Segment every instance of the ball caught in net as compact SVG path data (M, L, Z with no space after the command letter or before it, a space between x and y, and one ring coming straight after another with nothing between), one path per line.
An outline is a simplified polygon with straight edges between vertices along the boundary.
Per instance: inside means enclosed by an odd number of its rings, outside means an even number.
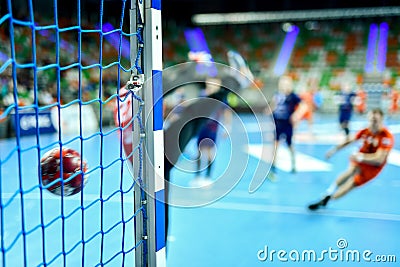
M88 170L87 162L84 159L82 162L80 153L70 148L54 148L43 155L41 159L41 163L42 185L49 191L54 194L59 195L63 194L65 196L70 196L79 193L86 184L88 175L84 173Z

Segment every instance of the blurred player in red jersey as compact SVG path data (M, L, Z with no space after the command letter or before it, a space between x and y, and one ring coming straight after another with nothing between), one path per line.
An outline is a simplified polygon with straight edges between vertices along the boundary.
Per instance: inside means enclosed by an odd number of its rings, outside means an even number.
M392 114L390 115L397 113L399 110L400 95L398 91L394 88L392 88L390 92L390 101L389 110L389 114Z
M367 108L366 101L367 103L367 94L363 88L362 86L359 86L356 93L355 106L356 111L360 114L364 114L366 112Z
M380 109L373 109L368 113L369 125L368 127L361 130L352 138L337 146L327 152L326 157L329 158L339 150L356 141L361 141L362 145L358 152L351 155L349 168L339 176L333 184L328 188L325 196L319 201L308 206L309 210L316 210L327 205L330 200L340 198L355 188L363 185L376 177L381 171L385 165L388 155L394 144L394 138L392 134L383 124L384 112Z
M296 111L295 116L301 116L296 120L297 124L304 120L307 122L310 136L313 136L313 130L314 112L318 107L315 101L315 94L317 93L318 89L317 81L315 79L311 79L308 83L308 87L302 92L299 95L299 96L304 104L304 108L302 112L303 113L298 115Z

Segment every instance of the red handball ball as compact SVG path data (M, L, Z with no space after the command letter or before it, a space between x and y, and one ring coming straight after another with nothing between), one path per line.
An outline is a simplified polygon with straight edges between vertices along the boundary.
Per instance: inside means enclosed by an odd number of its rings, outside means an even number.
M60 148L55 148L45 153L41 159L42 184L52 193L60 196L62 188L63 188L63 196L71 196L81 191L83 186L86 185L88 175L84 174L87 170L87 165L86 161L81 162L81 155L76 151L69 148L63 148L61 154ZM64 182L64 186L62 187L61 174L62 173ZM48 187L46 186L57 180L59 181ZM62 167L63 171L61 172L61 156L62 158ZM71 179L70 179L75 173L76 175ZM82 179L84 180L82 184Z

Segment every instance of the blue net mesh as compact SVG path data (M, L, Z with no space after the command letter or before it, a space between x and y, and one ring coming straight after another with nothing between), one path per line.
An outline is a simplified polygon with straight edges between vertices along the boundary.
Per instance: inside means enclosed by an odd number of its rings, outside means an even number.
M129 41L133 36L137 42L143 42L141 30L129 34L129 4L124 1L77 1L69 3L65 1L7 1L7 6L0 6L0 223L1 253L0 260L3 266L134 266L136 250L148 251L144 240L135 241L135 217L145 211L144 207L135 210L133 200L135 180L141 182L141 166L132 180L131 160L136 154L142 163L142 142L138 143L135 149L129 142L135 119L143 132L140 109L130 111L130 116L121 111L121 107L132 108L134 102L142 102L141 98L129 91L122 94L121 90L132 72L142 73L139 63L141 49L137 55L129 55ZM49 183L43 183L44 174L40 164L43 156L53 148L72 149L79 153L79 168L70 174L64 170L69 163L62 156L57 166L61 177ZM69 196L71 181L80 181L77 186L83 189ZM59 195L50 192L58 185ZM131 67L131 56L136 64Z

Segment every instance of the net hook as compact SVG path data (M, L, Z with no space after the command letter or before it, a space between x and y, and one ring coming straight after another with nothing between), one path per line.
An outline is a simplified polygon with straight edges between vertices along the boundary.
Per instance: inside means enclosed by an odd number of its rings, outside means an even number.
M127 89L132 91L136 93L137 92L142 88L144 81L144 74L132 75L134 74L132 74L129 81L127 82L126 87Z

